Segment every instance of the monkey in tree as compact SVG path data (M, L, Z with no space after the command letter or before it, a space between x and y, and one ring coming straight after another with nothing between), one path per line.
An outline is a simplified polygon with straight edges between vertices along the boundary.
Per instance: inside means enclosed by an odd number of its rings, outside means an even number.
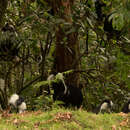
M126 113L130 113L130 100L128 100L124 105L122 109L122 112Z
M103 28L107 35L108 39L108 40L112 38L114 38L119 39L119 38L121 35L121 31L120 30L116 30L113 26L112 24L113 20L114 19L110 19L110 16L114 13L105 14L103 13L102 8L103 7L107 6L106 5L102 0L95 0L95 8L97 16L97 20L100 21L102 21L104 23L104 27Z
M12 25L9 25L9 23L4 24L6 25L1 29L2 34L1 32L0 43L0 59L5 61L9 61L13 60L17 55L18 57L19 48L20 50L20 45L18 40L16 40L17 35L15 29Z
M102 7L105 7L107 5L100 0L95 0L95 7L97 16L97 20L102 21L104 16L104 14L102 12Z
M106 15L105 18L104 23L104 27L103 28L105 32L107 32L108 39L110 39L114 37L117 39L119 39L119 38L121 35L121 31L120 30L116 30L113 26L112 23L113 19L109 19L112 14L108 14L110 15Z

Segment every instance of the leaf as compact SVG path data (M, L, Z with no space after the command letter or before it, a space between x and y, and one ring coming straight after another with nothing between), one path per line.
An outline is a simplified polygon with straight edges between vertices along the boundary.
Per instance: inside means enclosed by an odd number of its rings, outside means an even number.
M68 31L66 33L67 35L72 33L75 32L76 32L76 28L72 27L74 28L72 28Z
M108 58L102 55L98 56L104 60L104 61L108 61Z
M121 126L127 126L129 121L127 117L126 119L121 122L120 125Z
M89 24L93 29L94 27L92 23L91 18L90 20L87 16L87 20Z
M116 125L112 125L112 130L116 130Z
M40 124L40 122L36 122L34 125L34 128L38 128Z
M28 129L28 127L26 126L24 126L24 129Z
M63 113L59 112L60 113L57 113L56 117L54 119L55 121L62 120L70 120L72 116L72 113L71 112L67 112Z
M127 117L128 115L122 112L120 112L119 115L123 117Z
M13 122L13 124L18 124L18 119L14 119Z
M114 16L113 19L113 27L117 29L117 30L121 30L123 28L124 24L124 18L123 14L118 14Z
M6 118L11 116L9 113L10 110L5 110L7 111L3 111L1 117L2 117Z
M43 85L48 85L48 81L42 81L37 83L33 86L35 87L39 87Z

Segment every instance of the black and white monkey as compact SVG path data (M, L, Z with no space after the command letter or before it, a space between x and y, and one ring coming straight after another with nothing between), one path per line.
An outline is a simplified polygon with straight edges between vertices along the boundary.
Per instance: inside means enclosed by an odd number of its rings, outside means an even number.
M21 113L22 113L27 109L26 104L27 103L25 103L23 98L16 94L15 94L11 95L11 96L9 100L9 105L15 108L15 110L16 108L18 112Z
M127 100L129 101L125 103L122 109L122 112L125 113L130 113L130 100Z
M112 101L111 100L107 100L107 99L103 101L102 102L97 108L95 112L97 114L99 113L103 113L108 112L106 113L111 113L112 110L114 105Z
M63 107L64 106L67 107L72 106L76 106L78 109L81 105L83 100L83 96L81 90L81 89L71 85L66 85L65 82L64 77L62 73L58 73L55 77L53 74L49 76L47 80L50 82L49 85L50 86L51 86L54 91L53 98L54 101L59 100L59 101L63 101L64 103ZM51 85L51 80L55 80L53 79L59 80L59 82L53 82Z
M47 81L49 81L49 87L51 88L52 87L51 82L51 80L54 80L55 78L59 80L61 80L62 84L63 82L64 88L64 94L68 93L67 92L67 87L65 83L63 74L62 73L58 73L56 76L53 74L52 74L48 76Z

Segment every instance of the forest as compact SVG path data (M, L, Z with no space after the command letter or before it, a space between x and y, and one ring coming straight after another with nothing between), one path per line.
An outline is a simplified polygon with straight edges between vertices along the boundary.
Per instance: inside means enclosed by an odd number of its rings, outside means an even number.
M23 96L27 106L27 111L35 111L40 110L45 112L51 110L55 107L59 106L67 108L75 107L80 108L89 112L93 112L103 100L111 100L114 105L114 112L116 113L121 112L124 104L130 100L130 0L0 0L0 111L8 110L9 99L12 94Z

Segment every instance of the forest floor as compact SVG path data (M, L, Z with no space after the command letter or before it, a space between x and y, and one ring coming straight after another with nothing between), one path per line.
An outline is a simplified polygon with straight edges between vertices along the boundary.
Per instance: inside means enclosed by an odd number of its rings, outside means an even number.
M81 109L77 110L63 109L52 109L54 110L44 112L40 111L30 112L26 112L22 114L10 114L7 112L6 111L0 114L0 130L45 130L130 130L130 114L119 113L107 114L101 114L95 115L97 114L90 113L86 111Z

